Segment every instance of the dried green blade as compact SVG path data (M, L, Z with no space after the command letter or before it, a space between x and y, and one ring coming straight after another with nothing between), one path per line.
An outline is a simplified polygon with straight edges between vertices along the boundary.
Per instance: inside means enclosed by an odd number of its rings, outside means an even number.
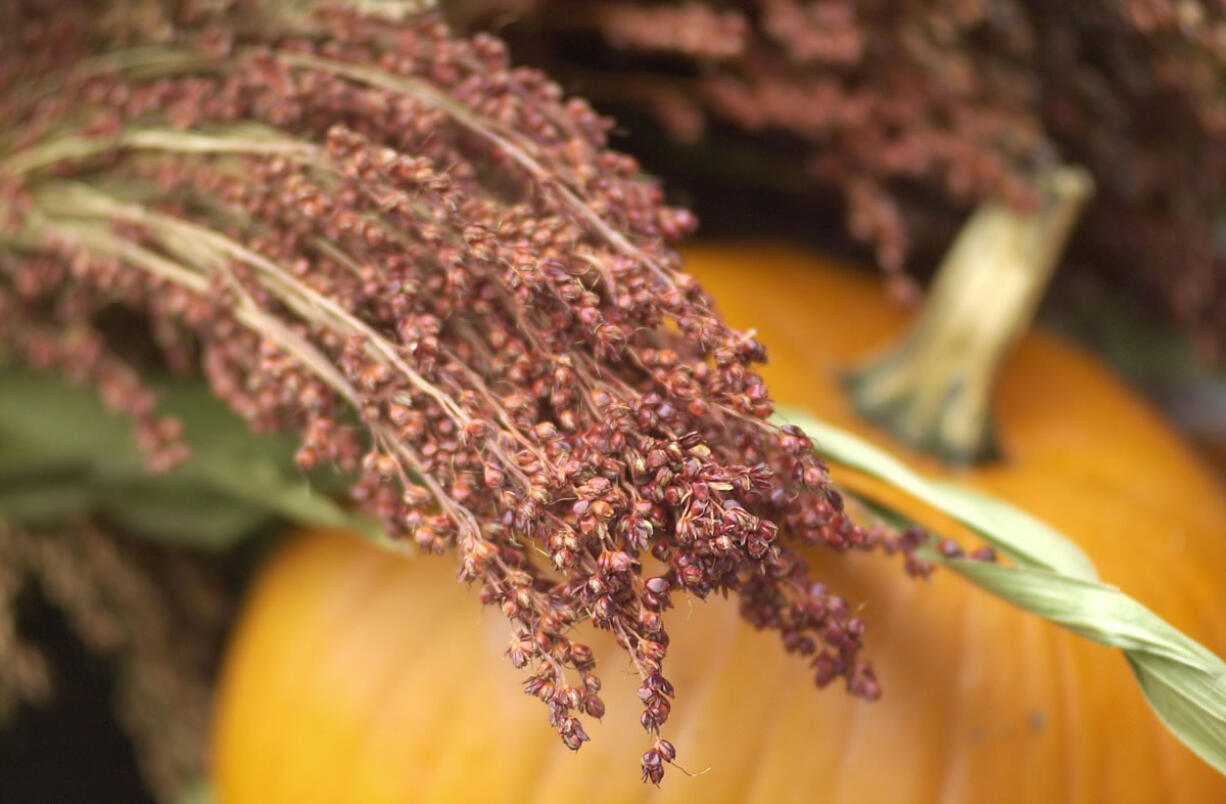
M1226 775L1226 663L1115 587L1065 577L1046 571L958 560L944 562L948 567L994 595L1094 641L1123 650L1149 704L1167 727L1201 758Z
M1226 673L1226 666L1210 652L1168 624L1147 608L1115 587L1068 577L1049 571L964 560L946 560L943 564L977 585L1018 606L1097 642L1128 651L1148 653L1190 666L1206 668L1216 664ZM1226 706L1225 695L1221 705Z
M801 410L781 408L777 419L800 426L813 441L817 452L829 460L880 479L958 520L1020 565L1053 570L1069 576L1093 580L1098 576L1093 565L1081 549L1044 523L1010 505L958 485L925 479L893 456L862 438L824 422Z
M1166 666L1161 659L1138 659L1126 653L1132 669L1150 706L1169 729L1174 733L1195 753L1220 772L1226 775L1226 763L1223 759L1223 746L1226 742L1226 722L1220 709L1216 710L1205 706L1194 692L1201 687L1210 686L1220 696L1222 689L1222 680L1219 674L1216 679L1200 677L1180 665Z
M1178 630L1119 589L1100 582L1087 556L1068 538L1007 502L949 483L928 480L873 444L802 412L790 410L779 417L801 427L814 442L817 452L832 462L852 468L883 481L963 523L1015 561L1015 566L963 560L937 560L975 585L1020 608L1062 626L1086 638L1123 651L1152 710L1181 741L1214 768L1226 776L1226 662ZM869 505L905 520L885 502L868 497Z

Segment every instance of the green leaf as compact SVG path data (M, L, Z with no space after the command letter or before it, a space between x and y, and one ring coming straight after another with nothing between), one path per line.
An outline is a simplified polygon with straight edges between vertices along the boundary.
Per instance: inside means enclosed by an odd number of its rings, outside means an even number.
M1086 638L1123 651L1148 702L1165 725L1194 752L1220 772L1226 775L1226 662L1178 630L1119 589L1098 581L1096 571L1082 550L1059 532L1006 502L957 485L924 478L897 459L867 441L800 411L781 412L779 418L802 427L813 441L817 452L832 462L855 469L883 481L961 522L992 543L1015 563L1011 565L932 557L975 585L1020 608L1062 626ZM894 522L907 519L887 503L857 491L856 496Z
M1147 700L1164 724L1201 758L1226 775L1226 663L1118 589L1045 571L960 560L945 561L950 568L992 594L1101 644L1122 649Z
M1226 763L1222 759L1222 747L1226 742L1226 721L1221 708L1206 704L1204 698L1220 697L1222 689L1221 676L1217 675L1215 683L1212 675L1195 674L1179 664L1167 664L1155 658L1144 662L1127 653L1130 665L1149 704L1168 728L1179 736L1186 745L1220 772L1226 774Z
M958 520L1020 565L1054 570L1075 577L1093 579L1097 577L1093 564L1080 548L1041 521L1008 504L955 484L925 479L893 456L858 436L830 425L801 410L781 408L777 417L779 421L798 425L810 436L818 453L832 461L880 479Z
M180 419L193 457L169 473L148 474L133 442L129 421L108 411L91 389L74 386L59 378L22 369L0 367L0 518L19 523L46 524L89 513L103 516L129 532L157 539L217 548L224 547L279 518L304 526L353 528L378 541L386 540L379 525L346 511L325 492L338 487L337 477L321 473L309 478L293 464L293 441L281 436L256 436L198 382L166 383L158 389L162 409Z

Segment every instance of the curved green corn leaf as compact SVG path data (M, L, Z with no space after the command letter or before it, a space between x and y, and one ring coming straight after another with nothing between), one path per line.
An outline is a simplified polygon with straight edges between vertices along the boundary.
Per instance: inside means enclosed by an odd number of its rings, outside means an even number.
M882 480L958 520L1020 565L1054 570L1069 576L1093 580L1097 577L1094 566L1080 548L1042 522L1012 506L958 485L925 479L896 458L862 438L824 422L803 411L781 407L777 419L800 426L814 442L818 452L831 460Z
M957 559L933 558L989 593L1091 640L1123 651L1151 708L1181 741L1218 771L1226 775L1226 663L1117 588L1098 581L1093 565L1079 548L1060 533L1008 503L953 484L926 479L868 441L819 420L803 411L781 411L778 419L800 426L813 441L817 452L830 461L864 472L901 490L968 526L1014 561L1014 566ZM897 519L880 500L867 499L870 508L885 509Z
M1182 665L1164 666L1161 659L1140 660L1130 653L1126 653L1131 667L1149 704L1166 726L1197 754L1220 772L1226 774L1226 763L1222 759L1223 746L1226 742L1226 722L1219 707L1215 710L1205 705L1198 693L1206 692L1204 687L1213 687L1208 692L1220 697L1222 684L1220 670L1214 681L1192 673Z
M1070 578L1048 571L1006 566L963 560L950 560L944 564L988 592L1092 640L1123 650L1148 702L1162 721L1191 749L1220 772L1226 774L1226 663L1115 587Z

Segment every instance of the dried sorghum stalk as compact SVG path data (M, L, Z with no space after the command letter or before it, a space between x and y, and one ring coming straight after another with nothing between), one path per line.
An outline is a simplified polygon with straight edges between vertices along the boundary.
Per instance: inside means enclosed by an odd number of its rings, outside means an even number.
M47 530L23 529L0 523L0 702L0 726L6 726L19 704L41 706L58 692L54 662L33 635L19 633L18 600L31 593L61 614L70 630L90 656L109 663L114 679L114 708L117 722L132 742L144 781L159 802L181 801L185 786L203 774L213 656L229 613L227 597L214 559L120 537L85 523Z
M460 41L432 16L412 13L399 21L346 10L270 4L118 3L106 14L84 1L45 13L34 0L5 0L13 23L0 65L0 110L15 133L0 143L0 299L3 343L26 358L99 383L115 408L131 412L155 466L183 459L173 423L157 419L147 395L88 322L116 303L143 315L171 365L199 365L215 392L257 429L301 432L298 460L304 469L329 462L354 475L353 498L424 552L456 552L460 576L513 623L507 656L528 674L525 688L548 705L550 722L572 750L588 739L580 718L604 714L593 652L569 636L584 621L613 633L641 676L642 723L649 735L642 775L657 783L676 750L661 734L674 692L662 669L670 641L662 618L676 595L738 594L747 621L780 632L786 649L810 658L819 687L838 680L864 699L880 695L872 669L858 659L865 624L845 602L811 577L801 548L904 550L913 575L930 568L910 553L918 539L853 525L802 432L766 423L772 403L753 366L766 356L751 334L730 329L667 244L694 226L687 212L669 208L632 159L605 149L607 122L534 71L511 68L502 43L486 34Z
M1226 280L1219 232L1226 188L1226 96L1220 86L1226 63L1226 6L1206 0L942 0L923 3L867 2L863 0L696 0L617 2L582 0L457 0L448 6L466 25L497 24L523 52L613 106L643 106L680 139L742 145L727 124L750 134L761 149L786 154L782 176L793 179L797 162L804 163L815 186L838 188L846 198L848 230L874 247L880 264L897 273L918 240L931 251L943 250L950 230L930 224L986 198L1005 199L1023 209L1033 202L1033 177L1055 161L1080 162L1093 172L1098 192L1075 258L1114 280L1155 291L1210 350L1226 344Z

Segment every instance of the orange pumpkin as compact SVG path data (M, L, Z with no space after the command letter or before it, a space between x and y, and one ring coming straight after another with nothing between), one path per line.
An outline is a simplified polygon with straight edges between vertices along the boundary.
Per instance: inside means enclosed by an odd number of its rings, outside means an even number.
M666 730L691 776L671 772L660 790L639 782L637 765L647 740L637 722L633 678L610 641L592 640L605 658L607 715L577 755L561 746L539 703L520 692L518 674L501 655L507 627L497 612L481 610L475 595L454 583L447 559L406 560L341 534L318 533L296 540L278 555L254 588L230 649L219 693L214 740L215 784L224 804L295 802L537 801L886 802L1226 801L1226 781L1173 738L1147 707L1120 653L1085 641L992 598L947 572L924 582L906 580L895 561L864 555L822 558L819 572L851 602L862 602L870 628L865 645L886 693L879 703L863 703L836 690L816 691L804 662L783 653L774 635L755 632L738 619L734 601L696 602L671 611L675 636L668 663L678 698ZM957 472L905 450L855 417L835 374L896 338L908 317L888 304L877 281L781 246L741 245L692 247L687 261L735 326L756 328L772 359L764 374L775 397L875 439L928 473L948 476L1012 502L1045 519L1081 544L1102 574L1218 654L1225 654L1226 500L1210 472L1152 410L1088 355L1043 333L1028 335L1005 367L993 406L1003 461ZM935 521L911 503L905 510L920 521Z

